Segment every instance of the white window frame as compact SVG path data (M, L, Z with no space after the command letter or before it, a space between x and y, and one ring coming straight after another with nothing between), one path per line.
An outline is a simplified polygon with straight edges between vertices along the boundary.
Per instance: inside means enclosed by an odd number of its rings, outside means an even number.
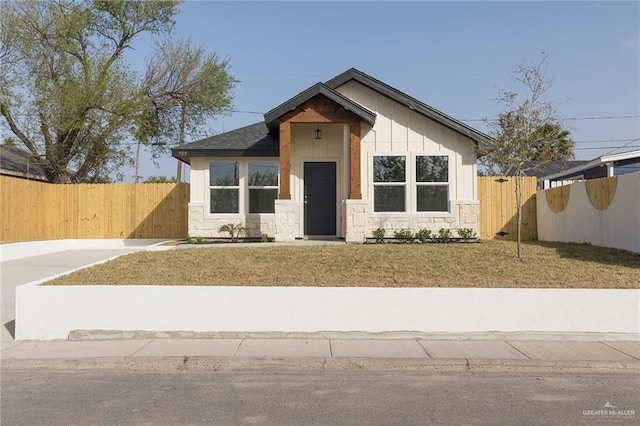
M278 160L261 160L247 159L246 162L246 170L247 175L246 182L247 182L246 189L246 214L254 216L267 215L275 215L275 208L273 213L261 212L250 212L251 205L250 200L250 193L252 189L276 189L276 199L278 198L279 184L280 184L279 167L280 165ZM250 163L275 163L277 170L277 181L276 185L264 186L251 186L250 183L251 176L250 175Z
M451 161L452 157L450 154L442 153L417 153L412 156L412 186L415 188L413 196L414 206L414 211L416 214L437 215L443 215L451 212L451 178L452 172ZM447 157L447 182L418 182L417 175L418 170L417 165L417 159L420 157ZM436 211L432 210L426 211L418 211L418 186L447 186L447 210L442 210Z
M407 193L409 186L408 178L410 175L410 166L407 160L411 157L405 153L380 153L376 152L371 154L371 158L370 162L371 166L371 173L370 180L372 184L372 190L371 199L372 201L371 210L373 214L394 215L406 215L409 211L409 198ZM403 157L405 162L405 178L404 182L375 182L375 157L389 157L391 156L396 157ZM375 190L376 186L403 186L405 195L404 210L400 211L375 211Z
M244 209L242 200L243 198L242 194L243 178L243 161L236 159L222 160L224 159L218 159L214 160L209 160L207 170L207 179L208 187L207 196L208 214L216 217L231 216L241 216ZM238 185L228 186L211 185L211 179L210 172L212 163L230 163L234 162L238 164ZM238 190L238 212L212 212L211 199L211 189L234 189Z

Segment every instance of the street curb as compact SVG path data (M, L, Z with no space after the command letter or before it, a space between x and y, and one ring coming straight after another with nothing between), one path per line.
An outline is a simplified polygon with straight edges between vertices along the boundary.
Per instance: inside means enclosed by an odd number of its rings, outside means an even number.
M640 362L568 361L516 360L448 359L408 359L386 358L296 358L274 357L240 358L232 357L182 357L99 358L2 360L2 370L44 369L59 370L101 370L116 369L124 371L164 372L169 371L230 371L252 369L268 369L273 368L292 371L319 370L373 370L396 371L454 372L480 373L484 372L507 373L511 372L598 373L616 373L640 375Z
M564 332L502 332L498 331L484 332L452 332L448 333L405 331L370 332L360 331L327 331L305 332L253 332L215 331L207 332L185 331L168 331L162 332L138 330L78 330L70 331L68 339L55 341L113 341L139 339L268 339L272 338L303 339L328 339L377 340L450 340L461 341L465 340L478 341L534 340L541 341L640 341L640 334L630 333L612 333L590 332L574 333ZM39 342L36 340L24 340L20 342Z

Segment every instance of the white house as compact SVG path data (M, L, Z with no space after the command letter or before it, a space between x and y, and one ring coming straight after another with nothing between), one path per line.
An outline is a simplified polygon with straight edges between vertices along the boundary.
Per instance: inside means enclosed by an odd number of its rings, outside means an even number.
M242 223L250 236L270 235L282 242L317 236L344 238L348 242L364 242L377 227L384 227L389 235L396 229L404 228L415 231L426 227L430 230L468 228L478 231L479 205L477 198L477 146L491 137L353 68L324 83L318 83L266 113L264 121L172 149L172 155L191 165L191 190L189 208L189 232L191 236L217 237L219 226L229 223Z
M593 179L623 175L640 171L640 149L621 153L605 155L589 161L571 162L567 162L568 167L557 170L550 169L545 173L538 175L538 189L545 189L560 186L578 181L583 181Z

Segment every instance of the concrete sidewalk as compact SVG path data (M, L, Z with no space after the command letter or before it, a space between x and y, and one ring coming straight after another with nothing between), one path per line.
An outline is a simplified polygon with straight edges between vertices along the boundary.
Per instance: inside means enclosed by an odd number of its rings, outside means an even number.
M214 338L87 340L81 341L17 342L1 352L3 368L18 368L28 366L69 366L104 368L112 367L155 368L205 368L213 366L280 364L315 366L325 368L328 363L339 368L362 368L367 365L382 365L395 368L428 368L452 370L465 370L475 368L537 368L571 370L618 370L636 374L640 373L640 341L516 340L460 340L339 337L330 338L317 336L275 337L234 337Z
M291 333L200 335L185 333L179 337L130 332L74 332L68 341L37 342L33 341L15 342L12 335L15 315L15 286L53 276L137 250L145 250L145 246L119 249L95 250L73 250L2 262L2 341L0 356L3 368L14 366L68 364L104 367L110 365L141 367L162 364L175 368L213 365L264 362L269 363L302 364L323 367L327 365L342 366L386 363L398 367L468 369L473 366L522 366L552 368L605 368L640 372L640 341L625 341L623 336L596 335L592 336L487 334L479 336L389 334L378 336L362 333L325 333L295 334Z

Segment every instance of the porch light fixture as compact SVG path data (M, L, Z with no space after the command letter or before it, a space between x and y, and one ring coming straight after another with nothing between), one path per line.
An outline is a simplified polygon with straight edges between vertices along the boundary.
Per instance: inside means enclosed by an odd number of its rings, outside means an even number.
M322 132L320 128L319 127L319 123L318 126L314 133L315 133L314 139L318 140L322 139Z

